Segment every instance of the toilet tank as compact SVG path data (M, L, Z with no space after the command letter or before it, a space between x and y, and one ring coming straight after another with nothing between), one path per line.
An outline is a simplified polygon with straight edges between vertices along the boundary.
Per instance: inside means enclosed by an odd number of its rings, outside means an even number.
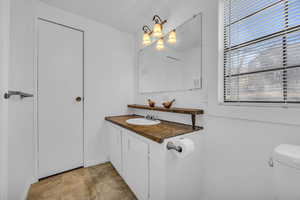
M287 144L282 144L275 148L273 154L274 174L275 188L276 196L276 200L300 200L300 146L291 145Z

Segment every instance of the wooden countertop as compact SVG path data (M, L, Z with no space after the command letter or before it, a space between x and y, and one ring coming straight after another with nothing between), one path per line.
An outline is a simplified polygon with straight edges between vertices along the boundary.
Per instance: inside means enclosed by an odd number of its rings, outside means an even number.
M147 138L159 143L163 143L164 139L165 139L185 134L190 133L201 130L204 128L196 126L194 130L191 125L182 124L180 123L161 120L160 119L161 123L157 125L147 126L132 125L127 123L126 124L126 120L134 118L140 118L144 116L132 115L125 115L121 116L116 116L106 117L105 120L120 126L136 133Z

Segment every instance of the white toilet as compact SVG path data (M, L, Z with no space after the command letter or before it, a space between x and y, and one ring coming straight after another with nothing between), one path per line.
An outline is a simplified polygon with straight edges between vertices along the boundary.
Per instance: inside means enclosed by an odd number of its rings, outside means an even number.
M276 198L276 200L300 200L300 146L291 145L287 144L282 144L274 149L273 157L274 175Z

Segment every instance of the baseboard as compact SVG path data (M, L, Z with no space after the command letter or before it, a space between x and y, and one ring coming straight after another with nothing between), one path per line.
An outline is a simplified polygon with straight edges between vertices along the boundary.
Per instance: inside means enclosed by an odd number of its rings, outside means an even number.
M31 185L36 182L36 179L35 178L31 178L26 184L24 189L22 199L25 200L27 199L28 193Z
M108 159L104 159L106 160L95 160L85 161L84 163L84 167L88 167L97 165L102 164L108 162Z

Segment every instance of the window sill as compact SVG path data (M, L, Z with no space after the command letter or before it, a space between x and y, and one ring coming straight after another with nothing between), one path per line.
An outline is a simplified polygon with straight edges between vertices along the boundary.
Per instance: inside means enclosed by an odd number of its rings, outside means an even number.
M288 103L287 104L281 103L249 103L231 102L219 102L219 105L224 106L242 107L249 107L254 108L252 107L263 108L270 108L287 109L299 109L300 112L300 104L296 104Z
M251 103L244 104L238 103L226 103L220 102L213 103L213 101L209 102L208 110L207 114L212 116L242 120L255 121L257 122L268 123L286 125L300 126L300 122L299 118L300 114L300 105L291 105L265 104L259 105Z

